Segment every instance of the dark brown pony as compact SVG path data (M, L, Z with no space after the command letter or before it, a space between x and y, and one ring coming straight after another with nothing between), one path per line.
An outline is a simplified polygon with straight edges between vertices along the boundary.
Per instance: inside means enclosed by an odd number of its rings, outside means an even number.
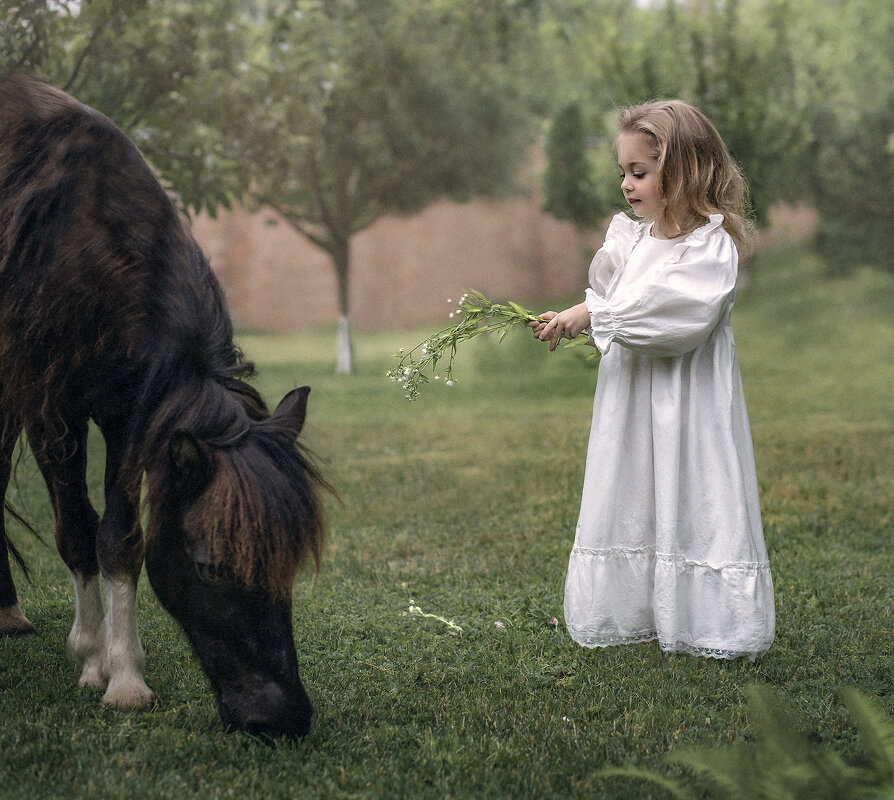
M75 586L75 615L68 645L80 665L80 684L105 687L104 703L126 709L146 708L155 699L143 679L144 656L137 630L135 589L143 562L160 603L180 622L216 692L221 719L227 727L275 735L304 735L313 710L299 677L291 623L291 591L297 567L309 553L319 562L323 530L317 487L324 484L296 442L304 421L308 388L292 390L271 415L257 392L245 380L253 371L236 346L219 284L179 214L138 150L109 119L34 78L16 75L0 79L0 494L6 494L16 442L23 430L47 484L56 517L56 543ZM11 550L0 513L0 635L18 635L34 631L19 607L7 553ZM85 481L88 420L93 419L106 440L105 507L101 520L90 504ZM149 521L144 540L139 505L144 476Z

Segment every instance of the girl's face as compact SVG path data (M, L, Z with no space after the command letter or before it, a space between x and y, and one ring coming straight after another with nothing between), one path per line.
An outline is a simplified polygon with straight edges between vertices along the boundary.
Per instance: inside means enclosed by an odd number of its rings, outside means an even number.
M658 162L653 153L652 141L646 135L638 133L624 133L617 138L617 146L618 164L621 177L621 188L627 201L636 215L641 218L659 219L665 203L659 198L658 183Z

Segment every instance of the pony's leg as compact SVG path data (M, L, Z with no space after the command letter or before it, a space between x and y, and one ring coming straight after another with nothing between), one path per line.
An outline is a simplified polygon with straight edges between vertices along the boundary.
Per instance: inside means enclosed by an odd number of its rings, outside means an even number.
M98 529L97 555L107 589L106 642L108 686L102 702L126 710L146 708L154 702L154 695L144 681L145 654L138 633L136 592L144 556L143 534L139 516L139 484L134 486L125 481L122 472L124 444L123 426L105 421L102 428L106 443L105 510Z
M69 651L80 667L79 686L106 687L105 658L105 637L103 607L96 550L98 516L89 500L86 483L87 447L87 423L69 425L64 437L50 445L45 444L47 438L37 426L29 428L28 435L39 466L46 482L55 514L55 537L58 550L71 575L75 591L75 606L74 621L67 642Z
M5 515L0 508L0 636L18 636L33 633L34 628L19 608L17 595L10 568L5 525ZM12 458L20 427L11 419L0 417L0 499L4 500L11 473Z

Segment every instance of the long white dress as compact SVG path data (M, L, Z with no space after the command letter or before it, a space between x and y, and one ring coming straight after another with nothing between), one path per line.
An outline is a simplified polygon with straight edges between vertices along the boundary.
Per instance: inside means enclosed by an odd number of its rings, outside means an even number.
M763 535L752 440L730 322L739 256L720 215L712 215L707 224L682 239L662 240L650 236L650 226L619 214L612 220L605 243L591 262L586 300L591 317L591 338L603 355L599 370L580 513L565 586L565 621L571 636L580 644L593 647L657 639L662 649L721 658L758 657L768 650L776 633L773 587Z

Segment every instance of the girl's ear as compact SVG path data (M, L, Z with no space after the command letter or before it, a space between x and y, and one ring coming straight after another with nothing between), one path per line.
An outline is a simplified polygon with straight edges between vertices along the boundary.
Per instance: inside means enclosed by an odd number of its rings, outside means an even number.
M172 479L171 488L179 498L196 498L210 481L214 472L213 461L209 452L189 431L177 430L172 435L168 446L169 468Z
M277 421L284 429L288 431L297 439L303 427L306 415L307 398L310 392L310 386L303 386L290 391L281 401L270 418Z

